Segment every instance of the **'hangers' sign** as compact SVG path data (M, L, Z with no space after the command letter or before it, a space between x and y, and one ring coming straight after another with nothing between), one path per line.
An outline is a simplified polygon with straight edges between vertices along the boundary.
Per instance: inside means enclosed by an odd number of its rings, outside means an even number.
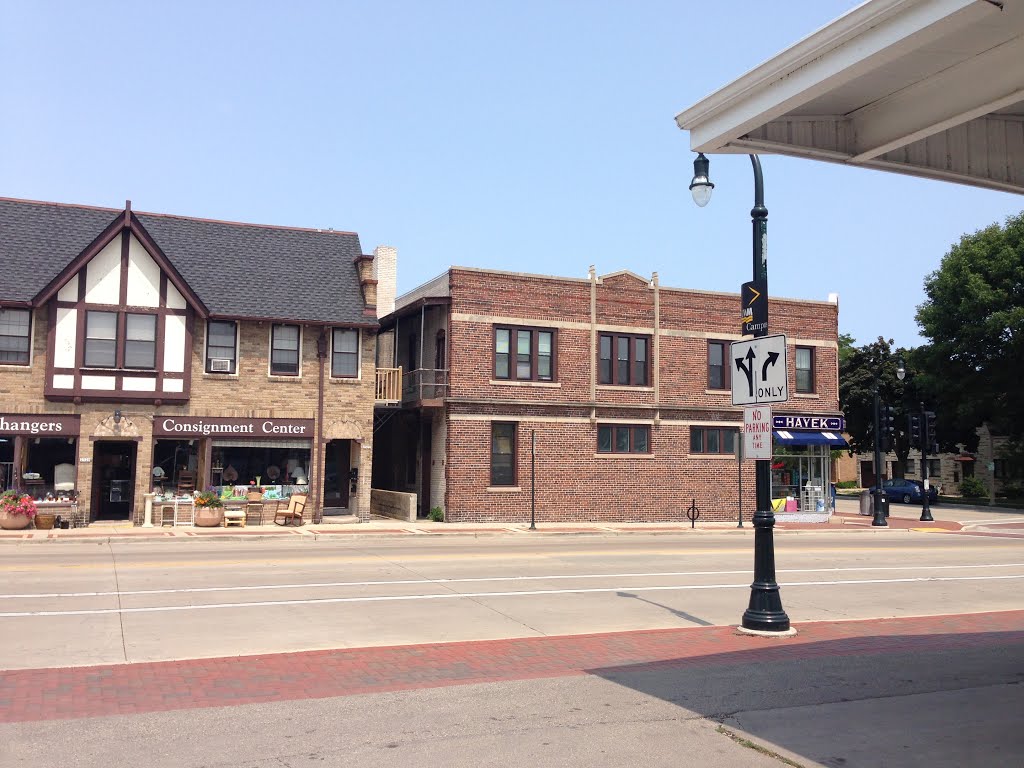
M0 434L48 436L63 437L80 434L80 416L76 415L26 414L0 414Z
M154 416L153 435L157 437L185 437L228 436L272 438L279 437L305 437L312 438L314 434L314 421L309 419L248 418Z

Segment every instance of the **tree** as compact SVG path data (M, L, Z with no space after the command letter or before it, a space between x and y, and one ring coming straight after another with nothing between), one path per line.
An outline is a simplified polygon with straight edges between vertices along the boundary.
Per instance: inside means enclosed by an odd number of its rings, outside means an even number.
M997 432L1018 443L1024 440L1024 402L1020 395L1020 377L1024 367L1024 214L1008 218L1004 227L996 224L960 239L944 257L939 268L925 279L926 300L917 310L917 321L929 344L919 349L916 362L921 368L924 387L932 393L939 418L939 433L974 450L977 443L975 428L986 422Z
M855 349L855 339L851 334L843 333L838 334L838 355L840 367L848 359Z
M858 347L852 347L840 364L840 405L845 415L847 432L850 437L852 451L859 453L871 453L875 445L874 422L874 390L877 383L881 406L890 405L896 410L892 448L897 457L896 475L904 477L907 458L911 447L907 420L908 414L918 412L922 396L920 381L914 366L914 350L892 348L893 341L879 337L877 341ZM901 359L904 363L905 379L900 382L897 373Z

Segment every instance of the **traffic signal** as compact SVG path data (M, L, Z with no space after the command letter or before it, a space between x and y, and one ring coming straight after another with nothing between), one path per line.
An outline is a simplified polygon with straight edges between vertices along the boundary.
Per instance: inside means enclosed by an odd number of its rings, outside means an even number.
M882 409L881 422L881 446L883 451L887 452L894 447L895 425L895 407L887 405Z
M923 439L926 445L933 446L938 442L937 438L936 423L936 416L935 412L929 411L924 411L925 418Z
M909 426L908 433L910 437L910 443L912 447L918 447L923 446L921 430L921 417L916 414L910 414L908 417Z

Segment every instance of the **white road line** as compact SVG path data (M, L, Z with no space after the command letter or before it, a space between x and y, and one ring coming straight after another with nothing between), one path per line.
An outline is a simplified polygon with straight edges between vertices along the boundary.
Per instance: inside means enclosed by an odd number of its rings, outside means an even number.
M1020 519L1021 518L1009 520L1003 518L1001 519L978 520L960 521L962 525L1021 525L1024 520Z
M324 598L319 598L239 603L228 603L175 606L99 609L59 611L36 611L0 613L0 618L42 617L164 612L221 609L350 603L388 602L399 601L506 597L545 596L567 594L587 594L621 592L681 591L720 589L746 589L750 587L748 581L740 584L657 586L638 587L626 586L602 588L466 593L435 593L418 595ZM1024 579L1024 574L1016 575L946 577L922 577L895 579L873 579L838 581L782 582L779 587L822 586L969 581L988 581L1014 579Z
M496 582L546 581L611 578L646 578L731 575L752 573L750 569L733 570L674 572L649 572L598 574L482 577L361 581L299 583L156 589L145 590L104 591L61 593L44 593L0 594L0 599L67 598L145 595L271 590L430 584L444 584ZM923 571L1024 567L1024 563L949 565L879 566L828 568L780 569L776 573L831 573L911 570L916 572Z

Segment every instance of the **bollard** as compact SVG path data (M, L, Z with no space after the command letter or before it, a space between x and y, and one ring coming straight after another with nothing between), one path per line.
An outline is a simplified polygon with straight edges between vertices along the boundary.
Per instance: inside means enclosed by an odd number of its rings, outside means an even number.
M691 522L691 529L695 528L695 523L699 516L699 510L693 498L691 504L686 513L687 517Z

